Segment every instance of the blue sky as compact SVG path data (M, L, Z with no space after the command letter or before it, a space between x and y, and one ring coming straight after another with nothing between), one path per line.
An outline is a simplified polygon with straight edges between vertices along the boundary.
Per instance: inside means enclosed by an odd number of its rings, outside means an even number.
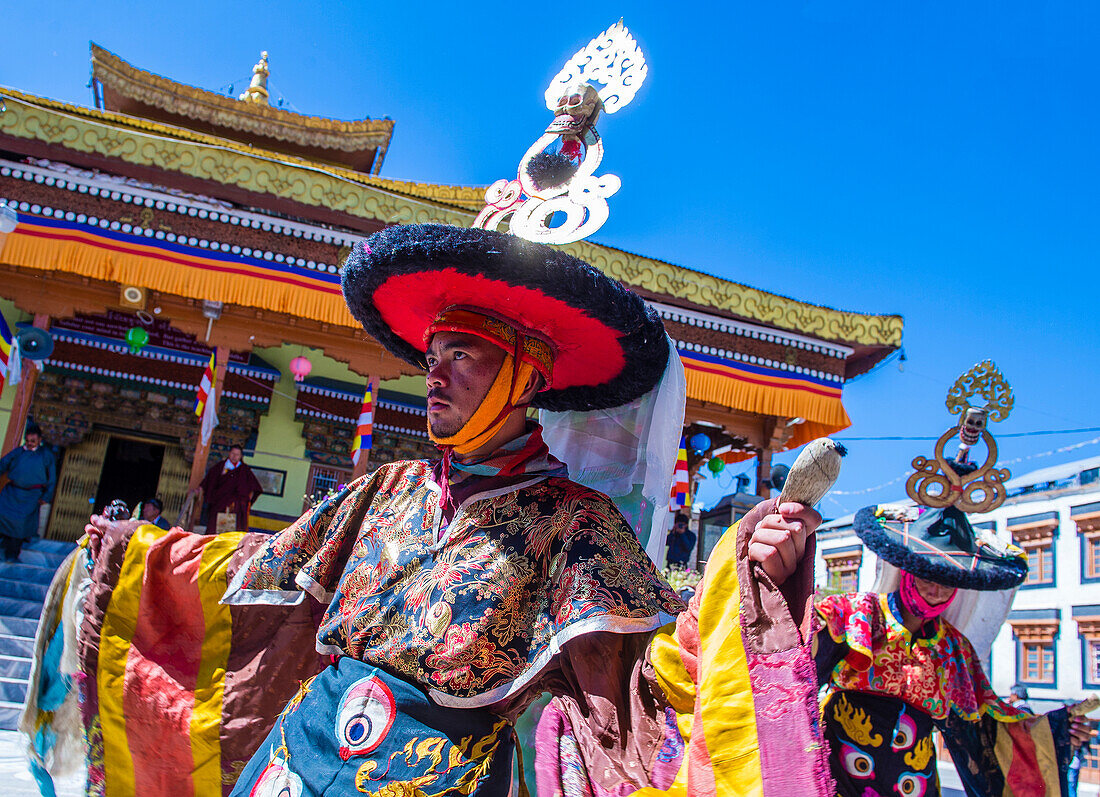
M397 128L382 174L395 178L482 185L507 175L549 119L541 94L566 57L622 15L641 43L650 65L649 78L632 105L599 124L608 152L603 166L624 179L597 240L806 301L850 310L901 313L906 318L904 373L892 361L845 387L845 403L855 425L838 437L937 435L950 423L942 399L956 376L981 359L994 358L1016 390L1016 409L994 433L1100 426L1097 321L1100 189L1099 4L1080 2L847 2L540 4L206 2L143 5L106 1L7 5L0 84L58 99L90 105L88 40L93 40L140 67L207 89L244 88L260 50L269 50L273 89L301 112L338 118L393 117ZM837 490L851 494L903 476L915 454L930 453L930 442L854 442ZM1001 452L1016 473L1100 452L1097 443L1048 457L1042 453L1100 436L1097 432L1002 439ZM897 484L865 495L835 494L821 508L829 516L902 494Z

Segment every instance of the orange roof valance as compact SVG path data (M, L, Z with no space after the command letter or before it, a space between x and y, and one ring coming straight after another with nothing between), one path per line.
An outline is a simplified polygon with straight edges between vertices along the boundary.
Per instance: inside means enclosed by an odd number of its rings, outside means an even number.
M205 249L138 234L110 230L78 222L43 218L20 212L18 227L6 236L0 256L4 263L27 268L76 273L83 276L146 288L195 299L209 299L297 316L353 328L358 327L343 301L338 273L294 264L280 254L266 253L271 259L212 248Z
M350 328L358 328L343 302L339 275L327 266L310 268L271 252L256 257L241 251L223 251L216 241L206 249L147 235L111 230L85 223L20 213L17 229L6 236L0 256L4 263L31 269L67 272L197 299L209 299L317 320ZM687 397L754 414L802 419L786 445L789 449L851 425L841 402L842 383L829 375L795 369L789 371L683 350L679 351L686 370Z
M794 430L785 447L789 449L846 428L852 424L841 402L842 383L824 374L794 370L787 371L680 349L680 356L685 368L688 398L714 403L741 411L783 418L802 418L803 422L794 426Z

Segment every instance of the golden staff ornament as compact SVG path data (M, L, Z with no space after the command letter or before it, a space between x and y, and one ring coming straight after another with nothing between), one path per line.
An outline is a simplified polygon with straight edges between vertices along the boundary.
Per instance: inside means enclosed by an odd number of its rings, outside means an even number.
M916 457L912 462L915 471L906 482L906 493L918 504L935 508L954 506L966 513L990 511L1001 505L1006 496L1004 482L1011 476L1008 468L995 468L998 451L996 443L988 428L988 422L1005 420L1013 407L1014 399L1010 385L991 360L984 360L958 378L947 394L946 407L951 414L959 415L959 422L940 437L936 444L932 458ZM984 442L987 450L986 458L980 466L969 461L970 449L979 442ZM948 459L944 453L945 445L956 436L961 439L955 459ZM970 403L974 396L980 396L982 403Z

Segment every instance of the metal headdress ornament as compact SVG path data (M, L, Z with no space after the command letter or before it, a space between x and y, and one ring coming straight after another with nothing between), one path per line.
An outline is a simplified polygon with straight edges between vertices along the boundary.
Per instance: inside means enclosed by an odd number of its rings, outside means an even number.
M998 451L996 443L987 428L989 420L1003 421L1013 407L1014 397L1010 386L990 359L978 364L957 379L947 395L946 406L951 414L960 416L958 423L943 434L937 442L931 460L919 455L911 463L916 470L905 483L908 495L919 504L935 508L954 506L964 512L987 512L1001 505L1006 496L1004 483L1010 476L1008 469L995 468ZM969 461L970 448L982 440L987 450L986 460L979 466ZM945 444L957 435L960 439L958 452L952 461L944 457ZM977 394L985 403L976 407L969 400Z
M472 226L494 230L507 221L510 233L539 243L562 244L580 240L597 231L610 215L607 200L622 184L615 174L594 175L603 157L603 144L594 126L601 111L611 114L630 103L649 71L640 47L620 20L573 55L551 82L545 93L547 108L555 113L554 120L521 159L516 178L496 180L485 192L486 204ZM551 227L555 213L564 214L564 220Z

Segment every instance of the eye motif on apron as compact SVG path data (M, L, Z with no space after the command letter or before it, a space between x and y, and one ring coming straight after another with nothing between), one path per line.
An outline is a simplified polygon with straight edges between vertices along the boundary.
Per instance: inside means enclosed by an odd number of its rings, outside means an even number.
M396 715L396 705L390 689L376 676L370 676L354 682L345 692L340 702L335 725L335 734L339 747L340 758L345 761L354 756L367 754L375 749L385 738L394 723Z
M288 768L287 761L280 755L275 755L264 769L250 793L250 797L301 797L303 793L303 786L302 779Z

